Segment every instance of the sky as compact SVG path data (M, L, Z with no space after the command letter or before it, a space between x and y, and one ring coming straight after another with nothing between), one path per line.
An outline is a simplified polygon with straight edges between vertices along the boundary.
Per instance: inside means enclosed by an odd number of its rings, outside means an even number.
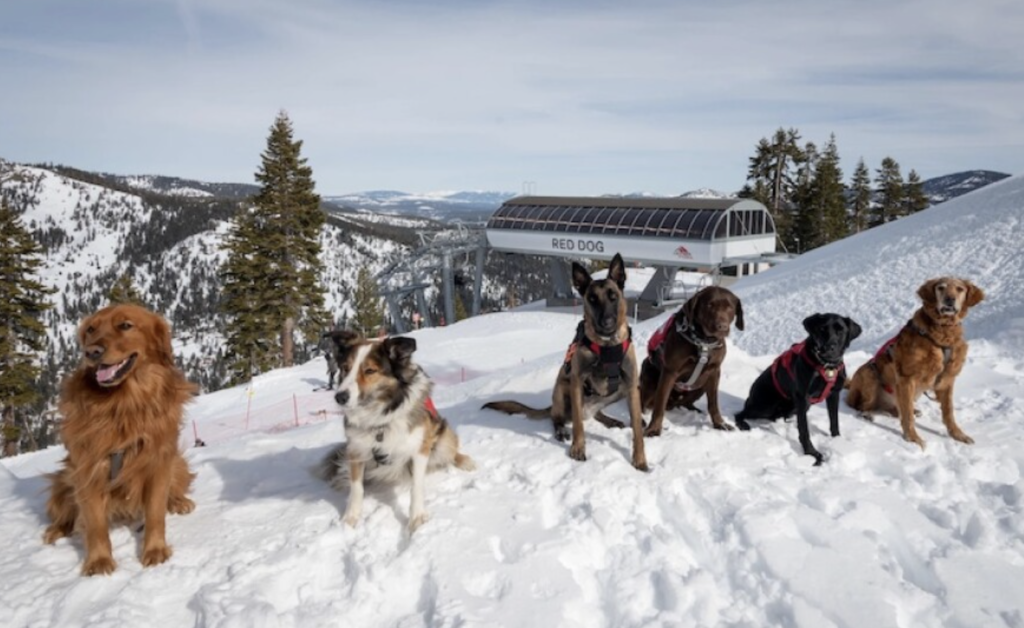
M158 174L210 181L253 182L270 127L279 111L287 111L322 195L391 188L404 191L479 190L579 195L640 192L676 194L703 187L729 192L742 187L756 143L781 127L798 129L803 140L822 146L834 133L847 180L861 157L873 173L887 155L924 179L976 168L1024 174L1024 2L997 0L966 4L959 0L896 1L730 0L711 2L640 0L636 2L441 0L435 2L347 0L39 0L0 4L0 157L22 163L56 163L120 174Z

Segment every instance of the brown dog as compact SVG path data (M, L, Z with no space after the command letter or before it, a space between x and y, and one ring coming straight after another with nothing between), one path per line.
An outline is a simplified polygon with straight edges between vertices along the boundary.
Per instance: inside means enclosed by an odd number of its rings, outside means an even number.
M648 470L644 449L642 416L638 388L638 366L628 323L626 299L622 292L626 278L624 263L620 255L616 253L609 267L607 279L594 280L586 269L575 261L572 266L573 283L583 300L583 318L557 377L552 396L552 405L543 409L531 408L515 401L494 401L482 406L511 414L523 414L532 419L552 418L556 438L561 441L569 440L568 421L572 424L570 457L581 461L586 460L583 422L592 415L608 427L624 427L623 423L600 414L601 409L625 396L628 400L633 436L632 465L639 470Z
M732 430L732 426L725 422L719 409L718 392L721 365L726 357L726 339L734 322L738 330L744 330L743 310L740 299L727 289L711 285L697 292L652 337L648 344L649 355L643 362L640 380L641 401L644 410L653 409L652 420L646 431L647 436L660 436L666 410L681 406L696 411L693 403L705 395L712 424L715 429Z
M192 512L195 504L185 496L193 477L177 446L184 405L193 396L197 387L186 380L173 361L170 328L163 318L139 306L114 304L86 318L79 326L78 337L84 355L81 364L63 383L59 408L63 418L61 434L67 453L63 468L51 476L51 494L46 508L51 521L43 539L49 544L80 529L84 536L86 555L82 575L109 574L116 568L108 530L111 522L145 522L141 562L147 567L165 562L173 553L165 539L165 518L167 511L178 514Z
M870 420L872 412L882 412L900 418L904 438L924 448L924 444L915 427L915 401L925 391L933 390L941 408L942 418L950 437L969 444L974 442L955 422L953 403L953 385L965 362L968 346L963 337L961 323L970 308L981 302L984 297L983 291L969 281L949 277L928 280L917 292L923 303L903 329L880 349L874 357L858 369L848 383L847 404Z

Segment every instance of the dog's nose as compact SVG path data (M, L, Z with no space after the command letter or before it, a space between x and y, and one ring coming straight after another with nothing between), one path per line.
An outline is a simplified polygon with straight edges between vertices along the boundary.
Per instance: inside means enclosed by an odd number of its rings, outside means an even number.
M343 406L346 405L350 397L349 393L346 391L340 391L335 395L335 399L338 404Z
M94 361L99 361L103 354L105 350L102 346L93 345L85 348L85 355L89 360Z

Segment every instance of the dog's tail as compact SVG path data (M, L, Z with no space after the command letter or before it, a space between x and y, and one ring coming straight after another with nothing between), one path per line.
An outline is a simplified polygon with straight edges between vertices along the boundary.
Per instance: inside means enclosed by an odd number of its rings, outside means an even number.
M551 417L551 406L541 409L532 408L516 401L506 400L489 402L483 405L481 409L491 409L510 414L523 414L528 418L534 420L539 420Z
M315 466L311 470L313 475L325 481L336 490L344 490L348 488L350 483L349 468L347 458L347 443L343 442L334 448Z

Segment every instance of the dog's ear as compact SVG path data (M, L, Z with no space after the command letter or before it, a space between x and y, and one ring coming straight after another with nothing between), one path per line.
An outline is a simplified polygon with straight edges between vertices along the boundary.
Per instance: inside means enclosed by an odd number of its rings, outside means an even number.
M738 330L743 331L744 329L744 320L741 300L730 292L731 297L733 301L735 314L735 325Z
M919 287L917 294L925 304L936 304L935 287L939 279L932 279L927 281Z
M611 262L608 271L608 278L615 282L621 291L624 289L626 278L626 274L623 260L620 254L616 253Z
M972 307L984 300L984 293L982 289L978 287L970 281L964 280L964 282L968 290L965 300L965 306Z
M383 342L384 348L389 359L393 363L403 364L408 363L417 346L415 338L397 336L386 338Z
M843 317L848 329L847 336L847 340L846 345L849 346L852 341L861 335L862 329L860 325L848 317Z
M170 325L164 318L156 314L153 314L153 331L152 329L153 338L157 346L156 349L161 362L166 366L174 367L174 363L172 342Z
M804 329L810 334L822 325L826 320L826 315L820 313L816 313L804 319L803 324Z
M700 290L690 297L683 305L681 310L687 321L689 321L691 325L696 325L697 311L702 300L707 297L707 294L710 289L708 286Z
M577 262L572 262L572 280L574 286L581 297L585 296L587 290L592 280L589 271Z

